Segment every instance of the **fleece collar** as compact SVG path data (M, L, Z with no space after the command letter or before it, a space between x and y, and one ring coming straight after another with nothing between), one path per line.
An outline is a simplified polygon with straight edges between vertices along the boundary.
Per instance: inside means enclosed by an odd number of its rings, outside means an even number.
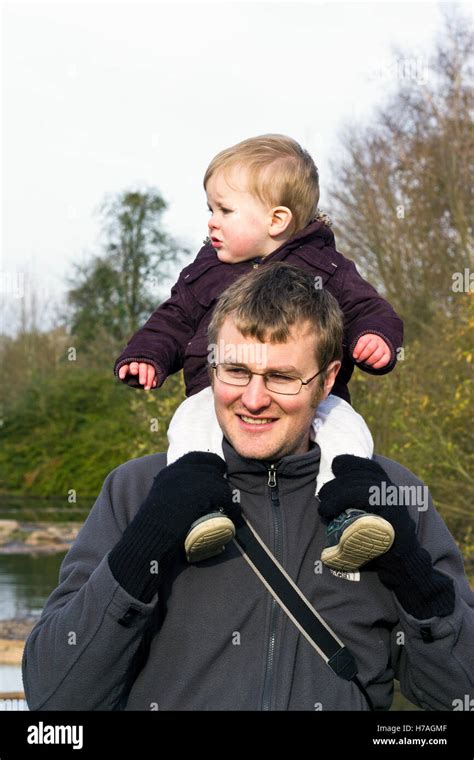
M315 481L318 473L320 460L320 449L316 443L311 442L311 447L308 452L301 454L288 455L279 460L272 461L249 459L241 456L237 453L228 440L224 436L223 443L223 451L228 470L228 474L236 486L247 491L261 486L267 483L270 466L274 464L279 485L284 487L284 491L295 491L306 486L310 481Z

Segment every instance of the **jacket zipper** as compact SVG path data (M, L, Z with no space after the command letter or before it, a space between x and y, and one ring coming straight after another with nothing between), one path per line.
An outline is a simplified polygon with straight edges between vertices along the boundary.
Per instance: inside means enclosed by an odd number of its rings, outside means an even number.
M273 676L277 631L278 605L272 597L270 616L270 631L267 646L266 661L262 701L262 711L269 711L271 704ZM282 549L282 525L276 467L273 463L268 470L268 486L270 490L272 514L274 529L274 554L277 559L281 559Z

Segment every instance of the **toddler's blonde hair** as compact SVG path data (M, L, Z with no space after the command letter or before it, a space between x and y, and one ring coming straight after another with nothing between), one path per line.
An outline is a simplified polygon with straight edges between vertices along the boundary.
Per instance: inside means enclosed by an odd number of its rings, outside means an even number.
M226 173L234 167L243 167L248 173L248 191L260 199L262 203L267 204L272 207L281 205L289 208L294 216L288 232L294 234L304 228L316 216L319 197L319 178L317 168L310 154L291 138L280 134L267 134L247 139L218 153L209 164L204 177L204 190L212 175L219 171Z

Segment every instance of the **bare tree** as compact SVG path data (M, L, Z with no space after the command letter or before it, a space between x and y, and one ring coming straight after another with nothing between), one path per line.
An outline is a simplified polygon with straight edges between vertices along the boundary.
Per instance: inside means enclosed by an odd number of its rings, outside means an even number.
M441 308L448 317L455 312L458 302L453 293L453 276L473 264L473 201L471 192L474 141L470 111L472 107L472 70L469 65L472 48L472 35L466 21L455 16L445 18L445 29L427 71L416 77L401 77L399 89L389 102L379 110L373 127L356 130L345 128L342 138L345 158L331 169L335 179L330 192L337 236L342 248L355 260L369 279L384 292L405 319L408 338L429 329L434 313Z

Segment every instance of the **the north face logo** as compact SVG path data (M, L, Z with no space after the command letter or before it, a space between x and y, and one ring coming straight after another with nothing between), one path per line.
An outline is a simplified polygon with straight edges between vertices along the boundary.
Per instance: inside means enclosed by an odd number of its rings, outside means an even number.
M360 571L350 572L342 571L338 570L330 569L330 572L337 577L345 579L351 581L360 581Z

